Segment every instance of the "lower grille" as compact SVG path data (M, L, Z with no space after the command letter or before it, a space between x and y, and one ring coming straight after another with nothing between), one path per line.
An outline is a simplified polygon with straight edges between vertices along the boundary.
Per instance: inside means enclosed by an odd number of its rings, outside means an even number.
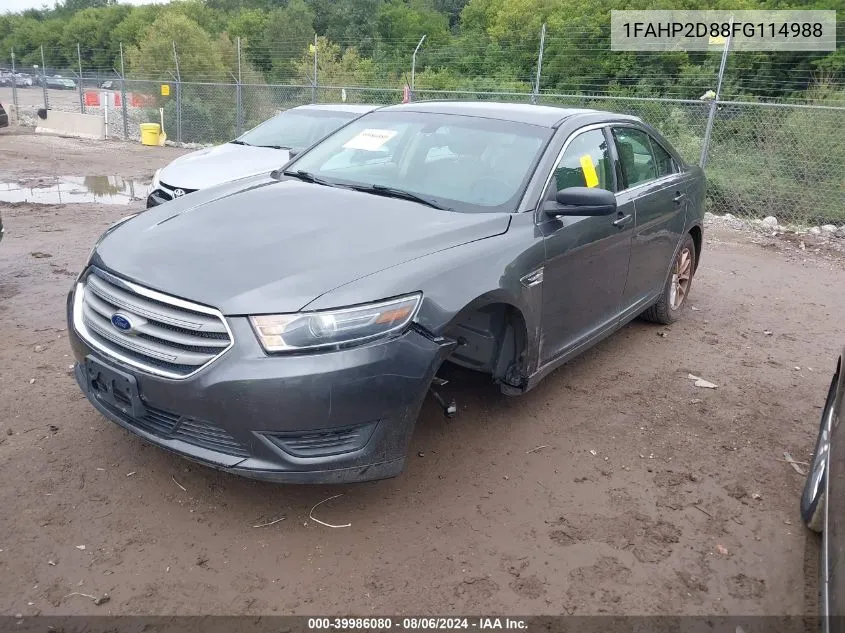
M140 418L133 418L118 410L98 398L99 402L114 414L120 417L132 426L163 439L177 439L192 445L233 456L244 457L250 457L247 449L223 429L209 422L198 420L149 406L144 404L145 413Z
M185 418L173 434L173 438L182 440L188 443L231 455L248 457L249 453L245 450L243 446L224 430L208 422Z
M310 433L292 433L266 434L267 438L277 446L287 453L296 457L319 457L339 454L361 449L367 444L373 434L378 422L344 428Z

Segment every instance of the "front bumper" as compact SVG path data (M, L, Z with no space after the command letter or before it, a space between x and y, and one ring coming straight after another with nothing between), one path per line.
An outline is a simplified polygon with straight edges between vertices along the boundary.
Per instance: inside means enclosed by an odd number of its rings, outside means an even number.
M263 351L245 317L227 318L236 344L217 360L189 378L177 380L160 377L123 365L87 344L72 327L73 292L68 297L69 337L76 361L75 368L76 381L94 407L107 418L152 443L200 463L238 475L279 482L304 483L333 483L371 480L394 476L401 473L415 422L433 376L455 343L443 339L435 340L413 329L395 338L344 350L305 355L269 356ZM130 413L115 407L85 371L89 357L134 378L141 404Z

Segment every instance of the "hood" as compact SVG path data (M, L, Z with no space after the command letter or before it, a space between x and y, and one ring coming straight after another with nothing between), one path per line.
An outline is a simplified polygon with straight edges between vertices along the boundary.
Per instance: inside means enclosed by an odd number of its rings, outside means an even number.
M119 275L161 292L218 308L226 315L296 312L326 292L367 275L431 253L507 232L511 217L508 213L468 214L438 210L413 202L292 180L278 181L265 178L216 188L213 192L199 193L150 209L112 230L97 247L93 262ZM360 302L383 299L379 296L361 296Z
M285 164L289 159L289 151L227 143L186 154L176 159L162 169L159 177L161 182L171 186L186 189L202 189L225 182L257 174L267 174Z

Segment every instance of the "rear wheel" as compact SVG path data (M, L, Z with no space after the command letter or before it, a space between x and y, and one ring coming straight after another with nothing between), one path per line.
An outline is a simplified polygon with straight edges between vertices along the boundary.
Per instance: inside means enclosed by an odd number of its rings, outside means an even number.
M801 497L801 511L802 519L810 530L817 532L822 532L824 527L824 517L826 498L825 494L828 458L831 446L831 435L834 412L834 403L838 381L838 372L833 378L823 412L818 436L813 458Z
M689 294L696 265L696 251L694 241L691 235L687 234L684 239L677 253L663 291L658 300L641 315L644 319L661 324L671 324L677 320Z

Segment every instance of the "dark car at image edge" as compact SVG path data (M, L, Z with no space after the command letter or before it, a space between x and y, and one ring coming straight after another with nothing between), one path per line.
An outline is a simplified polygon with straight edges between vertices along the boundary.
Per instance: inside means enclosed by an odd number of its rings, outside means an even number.
M701 253L705 181L700 168L686 163L658 132L634 117L597 111L498 103L424 102L381 108L344 126L288 163L283 171L208 188L117 222L100 238L67 301L76 379L94 407L109 419L158 446L227 472L280 482L348 482L391 477L401 472L420 406L444 360L490 375L506 395L525 394L544 376L639 315L664 324L676 320L685 304Z
M802 493L800 504L801 516L808 528L822 534L819 570L819 600L820 630L824 633L842 633L845 629L845 575L840 564L845 558L845 505L842 501L845 490L845 444L840 427L845 400L845 348L840 353L824 402L813 456Z

